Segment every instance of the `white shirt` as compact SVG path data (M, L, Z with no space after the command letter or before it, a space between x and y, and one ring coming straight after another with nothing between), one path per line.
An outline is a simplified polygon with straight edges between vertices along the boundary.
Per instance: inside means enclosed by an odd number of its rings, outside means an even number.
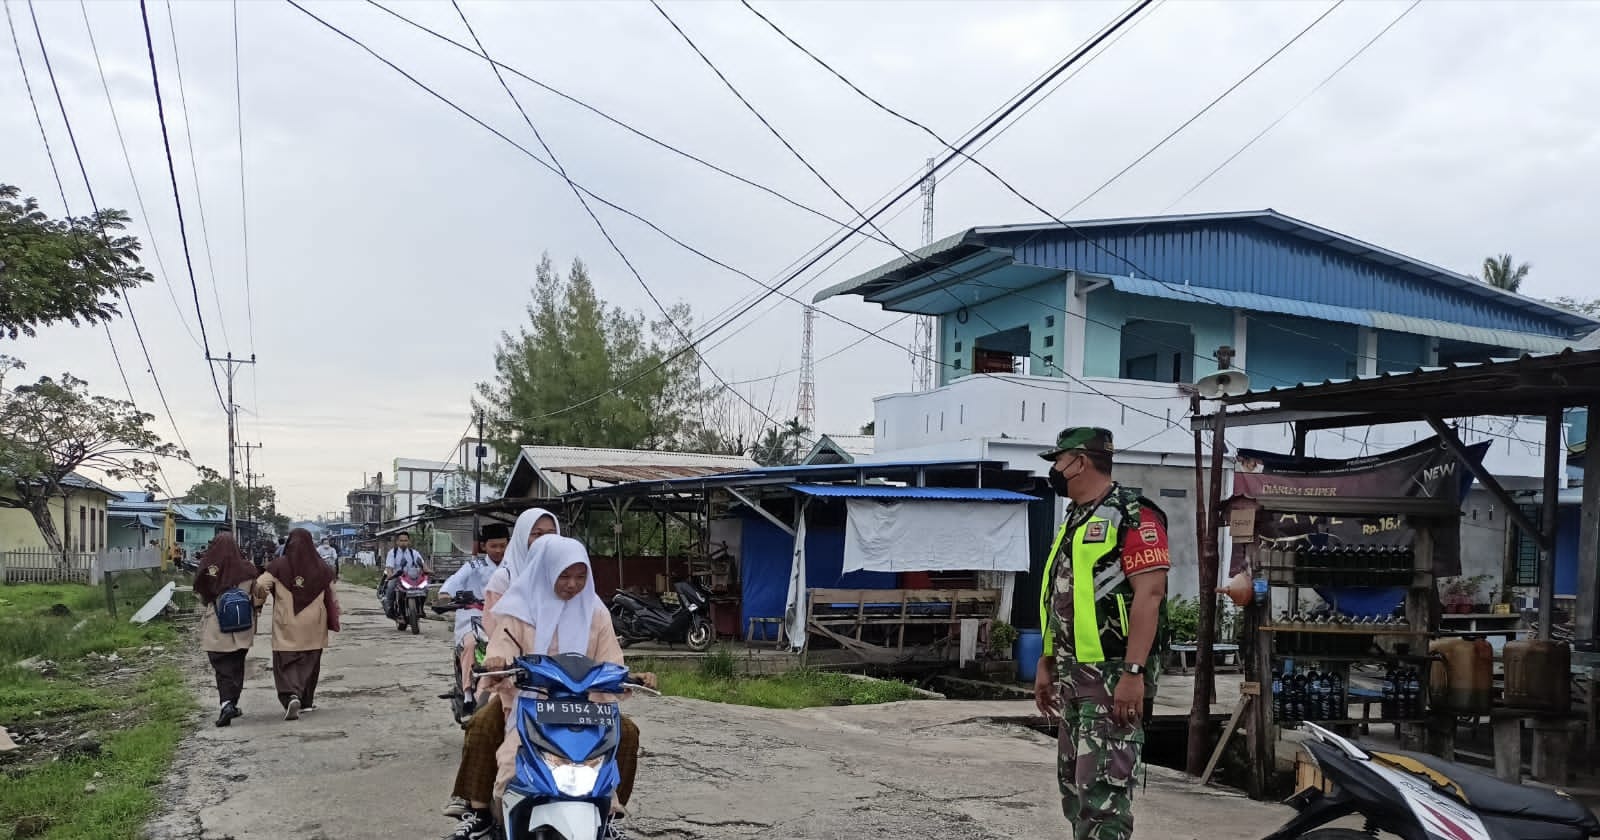
M422 555L415 548L403 549L391 549L387 556L385 564L386 568L391 570L412 572L420 571L424 562Z
M451 598L459 592L470 592L480 601L484 598L486 587L490 578L496 569L496 565L482 557L474 557L447 579L441 587L439 593L442 597ZM471 623L474 618L481 620L483 614L481 610L460 609L455 612L455 641L459 646L471 635Z
M318 547L317 552L321 559L330 566L334 565L337 559L337 550L331 546L323 545Z

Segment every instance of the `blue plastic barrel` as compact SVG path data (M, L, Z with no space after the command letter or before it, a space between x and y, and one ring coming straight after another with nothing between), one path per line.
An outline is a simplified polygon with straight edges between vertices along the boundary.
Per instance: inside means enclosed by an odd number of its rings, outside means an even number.
M1018 678L1024 682L1033 682L1035 678L1037 663L1042 654L1043 648L1042 632L1036 630L1021 630L1015 645L1015 655L1018 665Z

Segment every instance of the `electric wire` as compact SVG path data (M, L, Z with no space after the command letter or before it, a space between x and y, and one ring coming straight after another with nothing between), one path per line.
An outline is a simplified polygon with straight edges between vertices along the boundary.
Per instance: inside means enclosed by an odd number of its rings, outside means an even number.
M1127 265L1134 271L1168 288L1211 305L1220 305L1217 301L1193 290L1190 286L1171 283L1142 268L1126 256L1107 247L1062 218L1084 204L1150 156L1207 113L1325 20L1344 0L1336 1L1276 50L1136 159L1060 215L1051 212L1027 196L989 167L970 155L965 158L978 166L1014 195L1096 249ZM747 8L787 41L855 92L886 113L919 129L949 149L949 143L927 126L893 109L867 93L847 77L800 43L745 0L741 0ZM1265 324L1276 330L1332 346L1348 354L1360 356L1355 351L1329 339L1277 324ZM1040 230L1015 247L1025 247L1043 234ZM1375 37L1353 55L1350 62L1374 42ZM1080 315L1052 306L1070 315ZM953 297L955 293L944 290Z
M182 202L160 88L159 76L146 0L139 0L141 15L164 150L174 200L185 261L207 366L218 402L226 413L232 410L223 396L214 365L210 360L211 354L187 233L182 206Z
M871 225L873 221L847 199L831 182L806 159L738 89L716 64L677 23L656 0L651 0L653 6L694 52L711 70L723 84L762 124L795 157L835 196L866 224ZM1120 405L1124 408L1165 422L1170 426L1178 426L1171 419L1123 403L1084 380L1046 360L1042 354L1031 353L1065 377L1094 393ZM900 250L905 258L913 263L920 259L917 255L896 243L879 226L878 233ZM1153 0L1144 0L1133 8L1129 15L1136 15L1150 5ZM980 312L976 316L997 331L1001 329ZM964 151L945 143L946 148L954 155L962 155ZM943 141L938 135L919 123L913 124ZM952 290L944 289L946 293L959 301ZM921 356L915 350L912 355Z
M180 323L196 347L200 347L200 342L183 311L182 306L178 299L152 224L152 216L147 209L120 123L120 118L110 91L108 79L103 66L88 13L86 0L80 0L79 4L97 70L107 102L114 128L141 216L144 220L149 243L162 276L162 283L176 311Z
M493 65L537 87L574 104L650 143L729 178L756 189L807 213L840 226L846 223L824 212L797 200L771 187L731 171L702 157L655 137L579 98L552 86L498 59L488 58ZM478 57L483 57L469 46L399 13L373 0L367 0L368 4L405 23L433 37Z
M231 351L231 338L228 333L227 320L220 300L219 281L215 270L209 238L207 219L203 201L203 190L198 171L196 150L192 135L192 124L187 106L184 79L181 67L180 51L173 9L172 0L166 0L165 4L171 37L179 100L195 192L196 207L201 231L201 239L206 259L207 268L225 347Z
M50 84L68 134L70 143L91 204L91 218L97 224L102 244L110 254L112 247L87 171L58 83L32 0L27 3L30 17ZM183 439L151 359L129 297L123 293L122 299L134 328L151 376L179 444L186 453L188 448ZM102 325L112 352L113 359L129 397L129 404L137 411L137 401L107 322L102 321ZM154 461L170 490L172 485L158 456ZM69 218L73 215L68 205L66 212ZM61 182L58 171L55 175L59 186ZM52 167L55 162L51 154ZM8 22L10 17L7 3Z
M239 185L241 217L243 276L246 295L247 333L251 355L255 358L255 346L249 227L249 216L246 183L246 161L244 143L242 93L242 68L239 33L238 0L231 0L231 14L236 111L236 129L239 166ZM256 435L259 443L261 436L258 365L252 365L250 369L252 400L255 410L252 416L256 422Z
M1243 145L1188 189L1168 206L1168 210L1174 207L1196 191L1252 147L1327 85L1405 18L1420 4L1421 0L1414 1L1386 26L1372 37L1313 88Z
M825 246L798 267L786 272L787 277L743 307L732 316L709 329L689 345L669 355L655 366L622 383L579 402L535 418L521 418L524 422L543 419L584 407L658 370L694 348L747 313L767 297L775 294L867 226L916 188L918 180L914 180L877 209ZM1025 104L1132 20L1151 0L1144 1L1116 19L976 128L954 153L935 163L935 172L1003 123ZM293 0L286 0L290 5L370 54L452 108L519 149L548 168L555 169L550 164L432 89L357 39L311 12ZM636 218L640 217L595 195L592 191L584 190L585 194Z
M560 175L607 242L624 264L662 316L687 346L694 346L693 339L659 298L595 212L583 193L573 181L558 157L536 126L473 28L458 0L450 0L481 56L485 59L502 87ZM752 409L776 426L782 427L783 423L771 416L737 390L730 388L727 382L697 348L694 355L716 381Z
M3 5L24 84L43 143L52 173L64 208L70 218L69 200L68 201L49 139L38 106L11 13L9 0L5 0Z
M28 0L29 11L49 80L69 137L69 141L91 204L91 217L98 226L102 244L109 252L112 247L90 179L59 87L35 11L33 0ZM152 361L129 295L122 293L121 298L127 310L151 377L177 440L184 450L188 450L175 419ZM121 371L120 355L113 344L113 354ZM127 378L124 370L122 375L126 386ZM107 324L108 340L111 334ZM133 394L129 387L130 401Z

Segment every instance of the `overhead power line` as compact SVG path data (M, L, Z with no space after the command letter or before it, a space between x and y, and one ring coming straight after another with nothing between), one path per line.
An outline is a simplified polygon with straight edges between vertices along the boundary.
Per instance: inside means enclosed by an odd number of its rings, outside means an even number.
M53 92L68 134L70 144L91 205L90 216L98 226L102 246L106 249L108 260L111 256L112 246L88 172L58 84L32 1L28 0L29 12ZM124 292L121 297L134 329L151 377L179 445L187 452L188 447L183 439L152 361L129 295ZM127 387L128 379L113 340L112 343L113 357ZM110 326L106 323L106 335L111 342ZM128 386L130 402L134 402L131 386Z
M1313 88L1243 145L1188 189L1168 206L1168 210L1174 207L1205 184L1253 146L1310 99L1354 62L1379 40L1387 34L1419 5L1422 0L1415 0L1386 26L1372 37Z
M622 261L666 321L686 344L693 346L693 339L662 302L592 208L584 194L573 181L551 147L545 140L510 87L500 69L489 54L457 0L450 0L482 57L486 60L501 86L565 182L612 249ZM772 417L741 393L729 387L727 382L697 349L696 355L700 362L718 383L729 390L749 407L776 426L782 427L782 422Z
M49 163L64 209L70 217L70 206L48 136L38 106L15 27L9 4L10 0L6 0L3 4L26 92L41 136Z
M211 353L193 265L192 253L189 244L176 172L160 87L159 75L148 14L147 0L140 0L140 9L157 109L169 177L176 210L187 272L200 331L203 351L207 359L207 366L218 402L226 413L232 410L223 396L214 366L210 362Z
M651 0L652 4L689 46L728 89L824 186L844 203L865 223L870 224L871 220L858 209L789 142L749 101L683 29L674 21L657 0ZM1178 425L1170 419L1129 405L1106 393L1068 371L1055 365L1040 354L1032 353L1048 366L1052 367L1063 376L1084 387L1090 392L1103 397L1129 410L1166 422L1170 427ZM954 155L962 155L964 151L945 142L929 129L919 123L912 123L935 137ZM915 262L919 256L890 240L890 244L900 250L906 259ZM1138 14L1154 0L1146 0L1133 8L1132 14ZM973 314L997 331L1001 329L979 312ZM958 300L953 291L946 289L946 293ZM888 235L879 227L878 232L887 239ZM876 101L871 100L880 107L887 108Z
M631 379L574 404L534 419L541 419L584 407L651 374L674 361L734 322L768 297L776 294L847 241L915 189L919 182L915 180L891 197L877 210L852 226L831 242L819 247L812 256L786 272L786 277L767 290L722 322L712 327L692 342ZM1150 0L1146 1L1118 18L979 125L955 152L934 164L935 172L994 130L1042 90L1047 87L1130 21ZM291 0L285 0L294 7L378 59L451 107L553 170L551 165L427 86L365 44ZM638 216L599 197L585 189L585 194L634 217Z
M1085 203L1124 175L1207 113L1286 51L1327 18L1345 0L1336 0L1333 4L1276 50L1136 159L1060 215L1053 213L1026 195L989 167L970 155L966 157L1014 195L1096 249L1129 266L1134 272L1204 303L1216 305L1217 301L1193 290L1191 286L1169 283L1139 266L1126 256L1104 245L1062 218ZM859 95L890 115L919 129L949 149L951 145L936 132L922 123L900 113L864 91L852 81L789 35L770 19L743 0L745 6L787 41ZM1283 331L1335 347L1346 352L1352 351L1322 337L1284 327L1277 327ZM1042 230L1027 238L1018 248L1026 246L1043 234ZM955 296L947 288L946 293Z
M183 124L190 161L202 241L215 304L225 344L231 348L231 338L228 333L226 316L220 300L219 281L215 269L203 200L203 189L198 171L197 154L192 134L192 122L187 108L184 78L182 73L180 51L173 10L172 0L166 0L166 8L173 49L173 57L179 96L180 110L183 116Z
M488 61L496 67L590 112L630 133L680 157L765 193L785 203L839 226L845 226L845 222L795 199L771 187L736 173L647 133L583 100L550 85L500 60L490 57ZM476 56L484 57L470 47L397 12L373 0L366 0L369 4L405 23L431 36Z
M79 0L80 9L102 87L122 154L141 216L145 223L145 230L162 277L162 284L175 309L180 323L197 348L201 346L200 342L183 311L172 282L172 276L168 271L155 232L152 217L146 206L132 162L113 97L110 92L108 79L103 66L88 13L86 0Z

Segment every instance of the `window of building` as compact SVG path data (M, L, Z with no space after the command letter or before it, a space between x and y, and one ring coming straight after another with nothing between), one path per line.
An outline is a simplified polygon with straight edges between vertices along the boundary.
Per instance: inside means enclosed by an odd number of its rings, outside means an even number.
M1193 378L1193 360L1194 334L1187 325L1153 321L1133 320L1127 322L1122 329L1119 367L1123 379L1162 382L1191 382Z
M179 528L175 530L175 541L178 543L182 543L186 542L186 538L185 529Z
M1166 498L1187 498L1187 490L1180 488L1164 488L1159 491L1160 496Z
M977 373L1028 373L1028 361L1031 356L1031 334L1028 327L1023 326L986 335L975 340L973 354L974 363L973 370Z
M1045 318L1045 326L1048 328L1053 328L1055 325L1056 319L1054 315L1047 315Z
M1046 334L1043 339L1043 345L1048 348L1054 346L1054 335L1050 334Z
M82 552L86 550L87 511L85 506L80 506L79 509L77 543L77 551Z

